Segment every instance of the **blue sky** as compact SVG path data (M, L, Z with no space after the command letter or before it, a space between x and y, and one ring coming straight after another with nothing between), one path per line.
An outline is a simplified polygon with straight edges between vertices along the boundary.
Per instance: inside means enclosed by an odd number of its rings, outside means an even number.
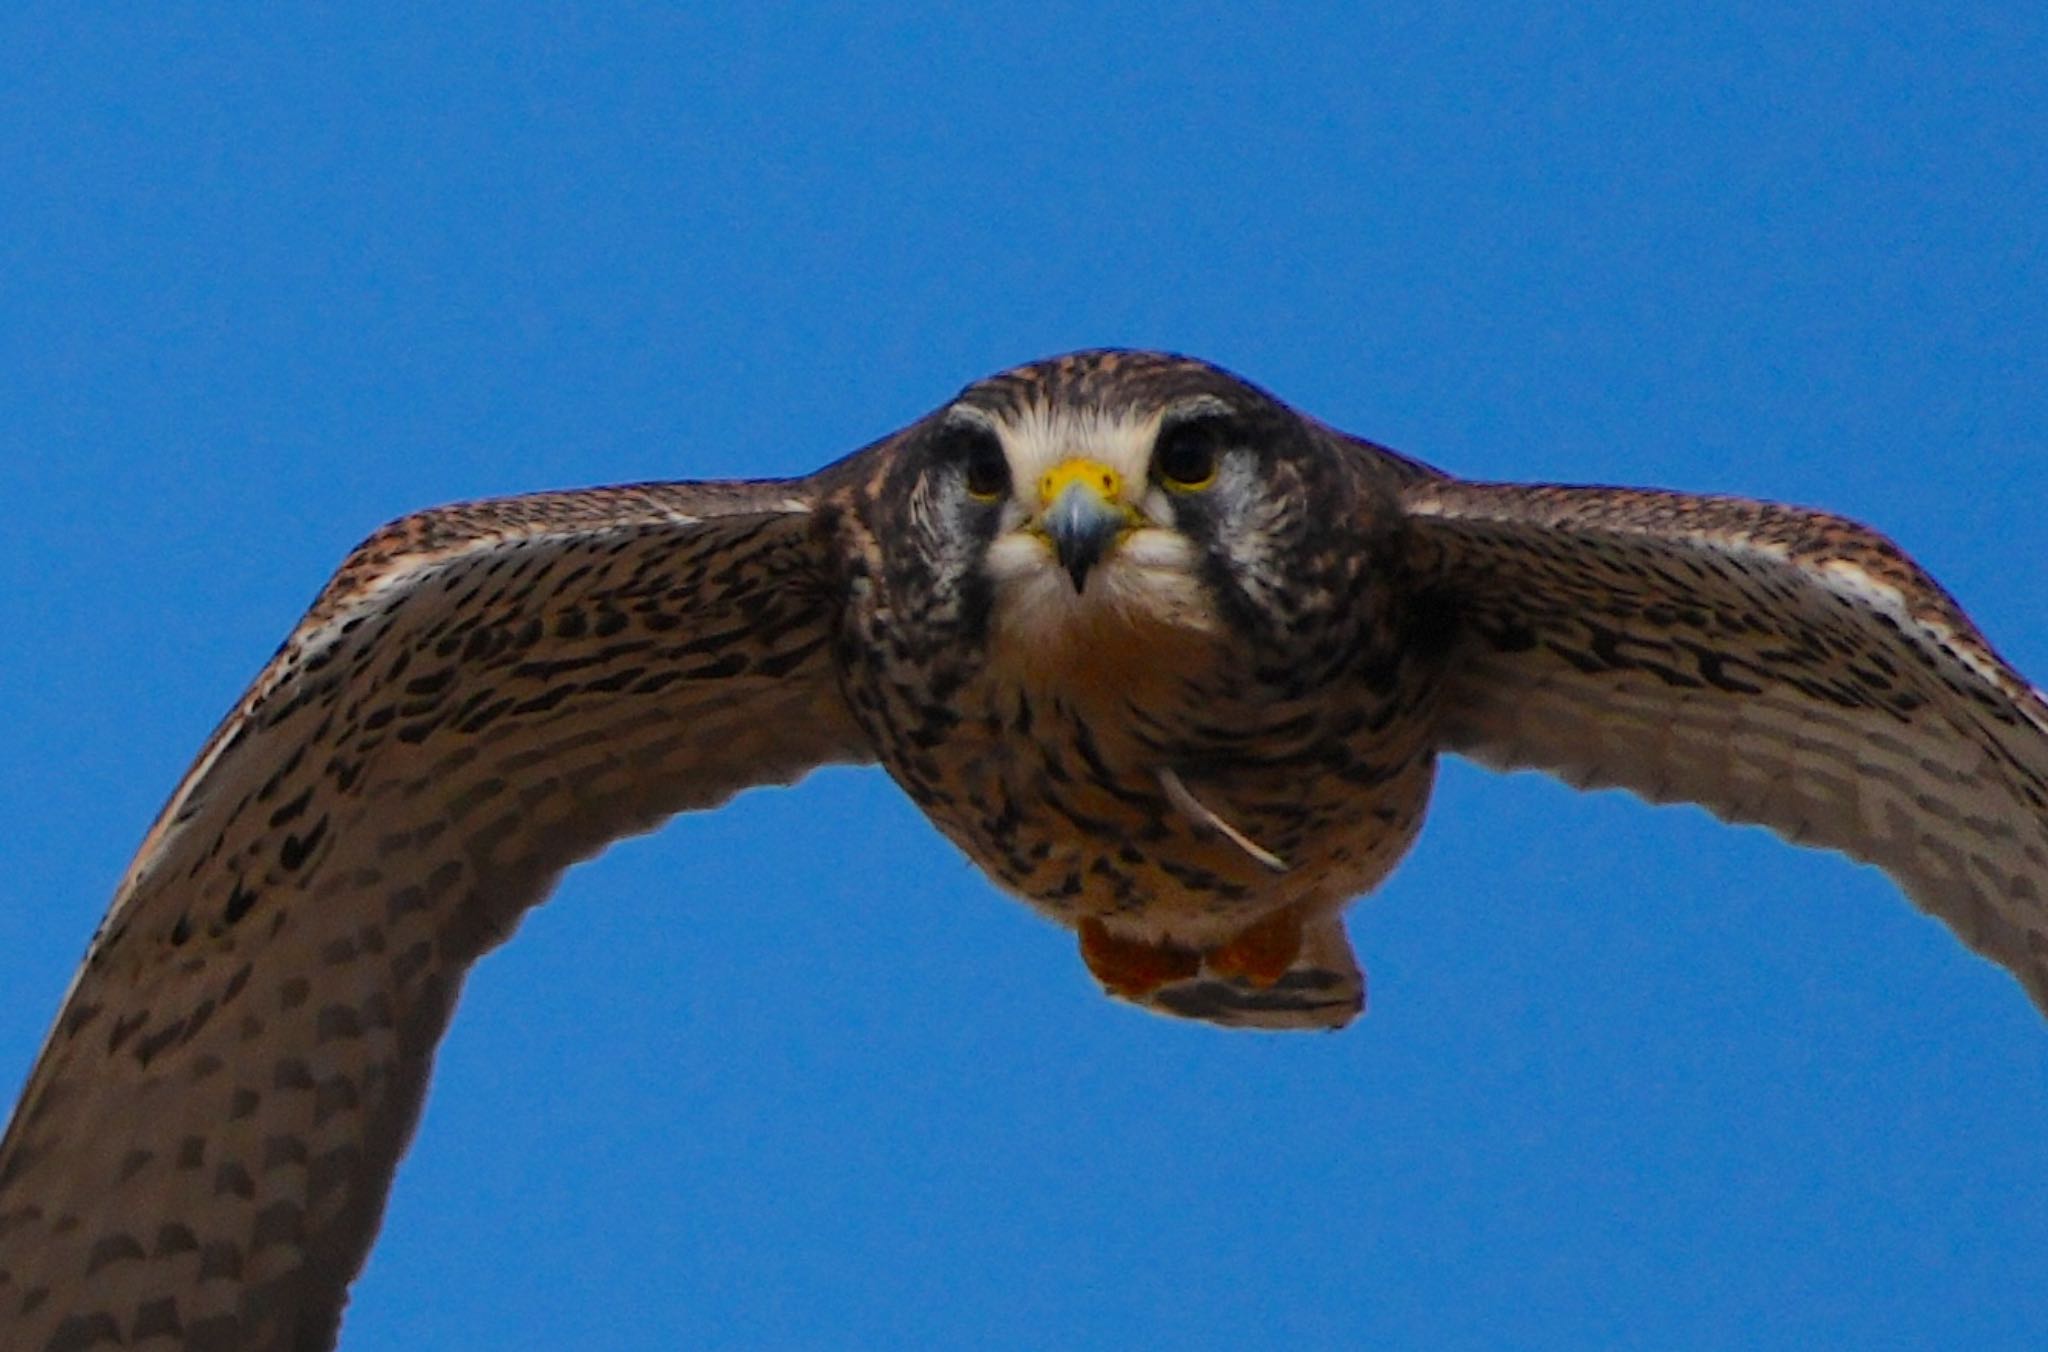
M2048 678L2048 292L2042 203L2048 202L2048 13L2035 3L1570 8L1395 3L1366 6L705 6L339 7L295 15L123 4L0 19L0 711L0 1085L17 1085L125 860L197 745L350 545L386 517L453 498L629 479L802 472L892 429L986 371L1079 345L1167 346L1220 360L1326 419L1469 476L1658 484L1820 503L1879 525L1934 569L2023 670ZM580 870L473 979L343 1337L346 1349L821 1345L1568 1347L2021 1346L2048 1331L2048 1031L2013 983L1910 909L1880 874L1680 810L1452 765L1410 862L1353 916L1373 1007L1339 1036L1263 1038L1162 1021L1104 1001L1062 935L986 886L877 772L831 771L628 844Z

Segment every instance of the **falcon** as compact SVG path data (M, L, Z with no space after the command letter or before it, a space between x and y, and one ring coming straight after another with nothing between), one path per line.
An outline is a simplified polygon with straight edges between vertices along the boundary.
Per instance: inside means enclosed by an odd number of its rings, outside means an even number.
M1883 537L1839 517L1757 502L1623 488L1468 483L1318 422L1214 365L1156 353L1093 350L983 379L913 425L801 480L631 485L457 505L399 519L354 551L204 748L143 842L77 975L0 1146L0 1344L19 1349L331 1347L466 973L576 861L668 817L835 762L877 762L995 883L1075 934L1086 966L1111 995L1165 1014L1262 1029L1335 1029L1359 1013L1365 992L1342 910L1386 877L1418 833L1441 752L1681 801L1866 860L2048 1006L2048 707L1932 580Z

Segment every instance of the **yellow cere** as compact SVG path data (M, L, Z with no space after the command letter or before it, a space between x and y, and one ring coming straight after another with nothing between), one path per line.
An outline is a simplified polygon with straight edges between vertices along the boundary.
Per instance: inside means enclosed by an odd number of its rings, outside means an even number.
M1107 502L1116 504L1120 500L1123 483L1122 476L1114 469L1098 461L1084 458L1074 458L1063 462L1046 472L1039 481L1039 496L1041 504L1050 505L1071 486L1078 483L1099 494Z

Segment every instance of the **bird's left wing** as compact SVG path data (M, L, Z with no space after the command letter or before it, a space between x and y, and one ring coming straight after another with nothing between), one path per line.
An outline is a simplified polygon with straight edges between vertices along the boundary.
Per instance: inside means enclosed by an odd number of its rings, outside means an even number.
M638 486L517 498L430 511L393 523L355 551L198 758L145 840L77 977L0 1147L0 1346L27 1351L97 1347L318 1348L329 1346L419 1111L432 1057L470 964L506 936L571 863L681 810L711 806L749 785L788 782L821 763L873 758L839 693L832 658L836 581L808 482Z
M2010 970L2048 1012L2048 703L1992 649L1943 589L1884 537L1837 517L1755 502L1628 489L1495 485L1431 479L1404 488L1412 564L1453 644L1442 718L1442 745L1499 768L1539 767L1583 787L1622 786L1655 801L1695 801L1731 821L1762 824L1797 842L1833 848L1878 865L1975 950Z

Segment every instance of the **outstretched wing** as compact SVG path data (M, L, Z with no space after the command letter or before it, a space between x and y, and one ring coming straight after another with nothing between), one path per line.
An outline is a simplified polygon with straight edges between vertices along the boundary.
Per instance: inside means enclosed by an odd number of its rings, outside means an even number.
M203 751L144 842L77 977L0 1148L0 1344L25 1350L128 1346L326 1348L379 1221L395 1167L417 1119L432 1058L470 964L504 938L568 865L682 810L712 806L749 785L789 782L820 763L872 759L838 691L832 661L834 578L806 482L632 487L516 498L431 511L393 523L356 550Z
M1729 820L1765 825L1794 841L1832 848L1878 865L1976 951L2010 970L2048 1012L2048 703L1986 643L1950 597L1887 539L1841 518L1755 502L1611 488L1535 487L1428 481L1405 490L1416 566L1435 589L1456 644L1442 719L1442 745L1499 768L1539 767L1582 787L1624 786L1654 801L1693 800Z

